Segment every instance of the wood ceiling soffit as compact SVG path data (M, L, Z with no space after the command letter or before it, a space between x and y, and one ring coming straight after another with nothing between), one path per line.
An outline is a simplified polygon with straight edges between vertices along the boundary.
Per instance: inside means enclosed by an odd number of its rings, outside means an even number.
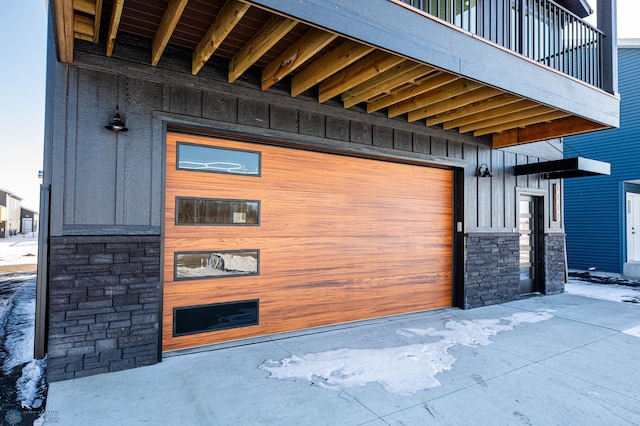
M106 55L110 57L112 56L114 47L121 18L124 4L124 0L115 0L113 5L107 37Z
M540 105L532 101L523 99L504 106L494 108L476 113L454 120L444 123L444 129L447 130L464 126L488 120L494 118L535 107Z
M261 86L262 90L266 90L292 72L310 59L339 36L316 28L312 28L301 38L284 51L279 57L264 68L262 72Z
M267 52L272 47L297 25L298 21L276 15L272 15L260 30L256 34L231 60L229 64L228 82L232 83L238 79L244 72Z
M525 127L534 124L551 121L556 119L563 118L570 116L571 114L564 111L554 110L541 114L519 120L509 121L487 128L483 128L473 132L476 137L504 131L519 127Z
M388 108L388 116L391 118L431 105L449 98L455 96L475 90L481 87L481 83L474 82L464 79L460 79L453 82L407 100L396 104Z
M228 0L220 11L205 35L194 50L192 56L192 74L196 75L202 68L221 44L250 8L250 5L236 0Z
M300 72L292 78L291 87L291 96L296 96L358 60L374 50L374 48L366 45L349 40L347 40Z
M348 108L362 102L370 100L378 96L390 94L393 89L410 82L415 82L415 80L435 70L431 67L419 64L409 60L407 60L387 71L344 92L341 97L345 108Z
M87 16L79 14L75 14L74 19L74 29L75 37L82 40L87 41L93 42L94 38L94 24L93 26L94 20Z
M487 99L504 92L494 88L486 86L481 86L481 87L464 94L451 97L423 108L409 112L408 117L409 122L415 121L442 113L471 104L475 102Z
M507 93L502 94L485 99L445 112L427 118L427 126L434 126L443 123L446 128L448 122L478 113L482 113L491 109L514 103L523 99Z
M158 63L164 51L187 4L188 0L170 0L170 1L164 13L160 24L153 41L152 46L152 58L151 62L152 66L156 66Z
M74 43L74 17L73 0L54 0L56 33L57 35L57 47L59 60L64 63L73 63Z
M411 85L367 104L367 112L370 113L386 107L390 107L393 105L411 98L436 89L447 84L460 79L460 77L446 72L439 71L430 75L420 83L417 85Z
M553 111L552 108L534 103L536 102L529 101L533 106L526 107L527 104L523 103L522 109L521 107L519 111L516 111L475 122L464 126L459 126L459 132L462 133L488 128L508 122L512 122L547 113Z
M338 72L322 82L319 87L319 102L322 103L380 74L404 61L403 57L392 55L380 50L376 50L349 66Z
M95 16L96 14L96 2L91 0L73 0L73 6L74 10L90 15Z
M80 13L74 13L74 27L75 37L87 41L97 43L99 38L100 25L102 9L102 0L73 0L73 10Z
M498 133L493 134L493 140L492 147L495 149L522 144L551 139L559 137L566 136L607 129L611 127L593 122L580 117L566 117L549 122L530 126L520 129L513 129Z

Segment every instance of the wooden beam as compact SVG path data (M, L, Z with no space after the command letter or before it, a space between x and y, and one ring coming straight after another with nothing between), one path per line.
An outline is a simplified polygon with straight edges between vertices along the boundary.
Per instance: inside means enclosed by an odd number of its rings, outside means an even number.
M195 49L192 55L192 75L196 75L202 68L232 30L238 23L249 9L251 5L235 0L229 0L220 11L205 35L201 40Z
M273 46L297 25L297 21L277 15L273 15L258 32L231 60L229 64L228 82L232 83L238 79L245 71L259 59Z
M166 10L165 11L160 24L153 41L152 48L152 52L151 65L156 67L177 25L186 5L189 0L170 0Z
M522 129L515 129L493 134L493 148L496 149L515 145L528 143L589 132L607 129L611 127L575 116L558 119L545 123L528 126Z
M490 87L485 86L464 94L458 95L419 109L418 110L410 111L408 115L408 121L415 121L442 113L492 97L502 93L500 90Z
M54 14L55 20L58 61L65 63L73 63L74 43L74 21L73 0L53 0Z
M474 136L478 137L481 136L493 133L498 133L507 130L519 127L525 127L534 124L551 121L556 119L563 118L570 116L571 114L564 111L555 110L547 113L520 120L502 124L487 128L480 129L474 132Z
M514 103L522 99L510 94L505 93L490 98L475 102L471 104L432 116L427 119L427 126L434 126L442 123L446 126L448 122L477 113L482 113L488 110Z
M349 66L338 72L322 82L319 87L319 102L322 103L345 91L378 75L404 61L403 57L392 55L380 50L371 53Z
M481 87L481 83L470 81L465 79L461 79L440 87L431 91L412 98L394 105L388 108L388 114L389 118L395 117L408 112L428 106L452 97L475 90Z
M394 89L408 83L414 83L416 79L420 78L433 71L434 69L428 66L419 64L409 60L406 60L401 63L381 74L346 91L342 94L341 98L344 103L344 107L348 108L361 102L369 100L377 96L390 93Z
M331 51L316 61L300 73L292 78L291 96L296 96L313 86L321 82L335 73L348 66L374 50L374 48L351 40L347 40Z
M535 107L539 105L535 102L528 100L517 100L519 101L507 105L482 111L444 123L444 129L447 130L471 124L506 115L512 113Z
M338 37L337 34L330 33L319 29L311 28L305 35L292 45L275 60L263 69L261 86L262 90L266 90L303 64L334 40Z
M99 40L102 12L102 8L103 0L96 0L95 7L94 31L94 37L93 42L97 44Z
M113 6L112 11L107 37L106 55L111 58L115 44L124 4L124 0L115 0Z
M533 116L536 116L554 111L554 109L543 105L536 104L535 106L521 109L520 111L505 114L473 123L468 125L462 126L458 129L460 133L464 133L492 127L521 120L527 119ZM518 125L513 127L519 127Z
M417 85L404 88L367 104L367 112L370 113L378 110L398 103L416 96L433 90L459 79L461 77L445 72L438 72L428 76Z

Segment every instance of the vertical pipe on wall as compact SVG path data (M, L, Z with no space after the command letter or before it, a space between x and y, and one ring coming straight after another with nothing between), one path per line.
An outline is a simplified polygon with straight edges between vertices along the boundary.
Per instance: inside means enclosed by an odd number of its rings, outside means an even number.
M38 239L38 260L36 284L36 309L34 329L34 359L43 359L47 352L46 337L47 313L48 287L48 263L49 223L50 194L51 190L49 185L40 184L40 203Z

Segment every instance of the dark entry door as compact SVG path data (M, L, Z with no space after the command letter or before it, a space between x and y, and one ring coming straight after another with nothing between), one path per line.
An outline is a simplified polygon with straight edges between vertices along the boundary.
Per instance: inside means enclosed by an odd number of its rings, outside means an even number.
M526 294L540 291L541 283L541 277L542 255L541 251L542 237L541 233L543 225L541 214L542 206L540 197L521 195L519 202L520 261L520 275L519 290L520 294Z

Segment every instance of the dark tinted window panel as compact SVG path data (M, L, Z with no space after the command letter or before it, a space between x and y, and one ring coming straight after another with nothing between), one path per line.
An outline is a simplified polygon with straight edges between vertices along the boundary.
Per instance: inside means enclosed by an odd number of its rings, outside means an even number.
M243 301L188 307L174 308L174 336L179 336L247 326L258 325L258 314L259 300L255 300Z
M177 150L177 169L220 173L237 174L253 176L260 176L261 168L261 156L259 152L234 149L197 145L184 143L178 143Z
M179 225L259 225L259 216L260 202L252 200L234 200L212 199L188 198L178 197L176 201L176 223Z
M257 275L259 272L259 250L246 250L244 251L217 251L195 252L180 252L175 254L175 279L179 280L209 278Z

